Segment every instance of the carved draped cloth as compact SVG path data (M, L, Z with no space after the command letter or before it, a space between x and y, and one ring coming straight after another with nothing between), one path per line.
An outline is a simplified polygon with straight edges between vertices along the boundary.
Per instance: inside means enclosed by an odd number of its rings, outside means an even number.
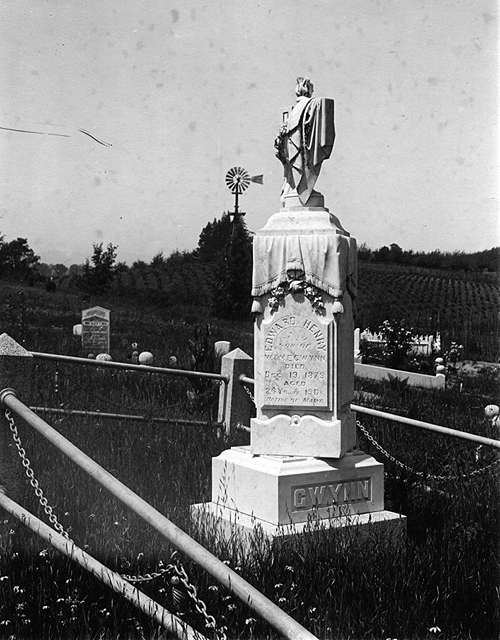
M322 98L307 98L301 95L292 109L287 122L286 143L283 148L283 153L280 158L284 165L285 183L283 195L295 189L301 203L305 206L313 190L319 174L322 162L330 157L335 139L334 114L334 99Z
M254 256L253 267L253 281L252 296L260 297L290 279L288 272L300 272L300 276L295 277L317 287L335 298L340 298L346 290L354 299L357 294L357 252L355 239L348 236L332 233L315 233L299 235L255 235L253 245Z

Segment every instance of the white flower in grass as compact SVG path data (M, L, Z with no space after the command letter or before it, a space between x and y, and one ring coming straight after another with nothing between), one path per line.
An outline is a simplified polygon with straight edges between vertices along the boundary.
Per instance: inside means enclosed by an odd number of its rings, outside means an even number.
M440 633L441 631L441 630L438 626L434 626L429 629L429 631L432 633Z

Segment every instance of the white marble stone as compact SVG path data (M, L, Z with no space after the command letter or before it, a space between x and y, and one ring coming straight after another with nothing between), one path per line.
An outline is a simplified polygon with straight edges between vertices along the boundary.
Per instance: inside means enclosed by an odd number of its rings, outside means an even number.
M406 517L388 510L322 519L312 518L305 522L277 526L248 515L211 503L199 503L191 506L191 513L195 527L205 530L216 530L229 544L238 541L237 547L245 558L262 548L261 537L274 545L285 544L292 535L306 535L322 529L349 530L351 545L354 540L363 545L372 535L378 540L382 537L399 543L403 549L406 538Z
M384 482L383 465L362 452L349 453L340 460L293 456L253 456L248 447L235 447L221 453L218 457L212 459L212 503L226 510L226 516L237 513L277 526L307 522L311 517L326 518L382 511L384 507L383 486Z
M322 309L314 309L314 303L304 293L292 291L283 297L277 308L271 309L270 294L263 296L264 312L257 317L255 333L255 395L257 415L251 422L251 447L254 454L302 455L326 458L340 458L356 444L355 414L349 408L354 395L354 376L352 314L350 296L343 296L344 314L334 313L334 299L326 293L321 294Z

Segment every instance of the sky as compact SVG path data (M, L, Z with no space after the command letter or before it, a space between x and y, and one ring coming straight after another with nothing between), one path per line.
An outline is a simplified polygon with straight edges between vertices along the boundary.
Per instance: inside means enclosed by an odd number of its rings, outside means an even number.
M316 188L325 195L325 205L357 240L375 249L392 243L418 251L479 251L499 245L498 46L498 8L495 0L279 0L141 1L133 0L38 1L13 0L0 2L0 234L8 241L22 236L45 263L83 263L96 243L118 245L118 261L151 260L156 254L195 249L203 226L233 208L234 198L226 186L225 175L237 165L252 175L263 174L263 185L252 183L239 200L249 230L258 231L279 208L283 173L273 146L284 111L293 105L296 76L311 77L315 96L335 99L336 140L331 158L324 163Z

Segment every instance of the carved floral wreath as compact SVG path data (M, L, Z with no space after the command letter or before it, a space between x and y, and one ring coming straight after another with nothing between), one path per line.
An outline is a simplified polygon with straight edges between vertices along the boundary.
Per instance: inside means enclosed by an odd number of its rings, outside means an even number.
M272 312L275 312L279 307L280 303L288 293L294 294L301 293L309 300L313 308L316 312L320 312L325 309L325 305L323 301L320 289L302 280L294 280L282 283L281 285L271 290L271 296L268 301Z

